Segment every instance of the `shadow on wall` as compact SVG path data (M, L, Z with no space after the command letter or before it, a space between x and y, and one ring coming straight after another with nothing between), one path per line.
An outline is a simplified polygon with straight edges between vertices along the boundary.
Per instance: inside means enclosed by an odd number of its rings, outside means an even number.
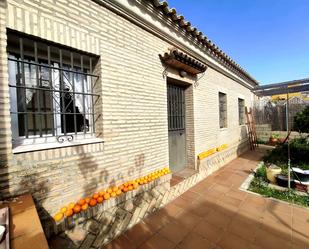
M134 199L134 203L124 203L118 207L113 207L111 212L106 211L98 213L88 220L84 220L79 224L75 224L72 230L62 233L61 238L57 236L57 244L61 244L65 248L73 248L82 241L77 240L72 240L72 234L77 233L81 233L80 237L87 236L86 230L100 232L102 240L106 239L106 235L115 237L115 234L119 233L119 224L122 223L121 226L124 226L124 219L129 222L131 220L127 217L124 217L125 211L123 211L129 209L132 213L140 205L138 204L143 198L144 193ZM82 146L76 148L79 158L77 162L78 167L83 177L83 197L91 196L94 193L100 190L99 187L108 186L116 186L117 183L131 180L130 176L137 175L141 175L145 165L145 157L144 152L135 156L135 162L133 167L129 168L125 174L119 174L115 177L111 177L110 173L105 169L100 170L102 166L97 163L95 158L91 152L86 152ZM49 216L50 220L45 222L50 222L55 225L54 220ZM54 241L53 237L50 241L52 246Z
M153 200L157 201L158 197L155 189L144 192L135 197L132 202L130 201L122 203L110 209L98 214L84 223L76 226L73 230L68 231L60 236L54 236L49 241L52 249L65 248L73 248L81 246L85 246L86 241L91 241L89 248L91 244L95 247L101 247L103 244L120 235L121 231L129 229L131 225L144 219L142 223L138 224L131 230L126 233L131 235L132 231L137 230L143 234L143 231L140 231L141 227L147 226L146 230L152 232L152 230L165 224L166 222L172 220L169 217L169 212L165 213L165 208L158 211L157 214L150 214L154 211L157 210L161 203L158 204L157 202L155 206L146 206ZM144 164L144 155L140 155L136 157L135 166L141 169ZM145 204L148 211L149 217L144 218L144 213L140 211L145 208ZM159 213L158 219L152 225L151 217L156 215ZM207 209L208 207L204 207L200 206L197 211L202 212L202 209ZM237 154L243 152L243 148L237 148ZM75 236L77 234L83 234L77 240ZM225 177L231 176L228 171ZM211 177L218 174L215 172ZM234 176L239 177L236 172ZM241 156L244 160L245 156ZM148 203L144 203L147 199Z
M244 248L276 248L280 245L284 245L289 248L300 248L308 248L309 238L305 228L309 226L309 214L302 210L303 214L302 221L292 221L292 209L301 209L294 206L286 205L276 201L238 190L240 185L248 175L248 169L257 165L257 155L261 157L262 154L249 152L239 157L237 161L232 161L230 165L221 169L193 187L164 207L149 215L141 222L110 243L107 248L158 248L158 240L171 248L177 245L183 248L229 248L233 245ZM117 207L116 215L111 222L102 216L95 218L102 221L97 229L93 231L91 236L93 242L89 244L101 248L101 243L105 237L117 235L117 227L121 226L125 219L121 216L123 207ZM80 244L68 238L60 238L61 243L51 240L51 249L70 248L77 248ZM132 214L136 213L136 208L141 200L146 197L144 192L133 205Z

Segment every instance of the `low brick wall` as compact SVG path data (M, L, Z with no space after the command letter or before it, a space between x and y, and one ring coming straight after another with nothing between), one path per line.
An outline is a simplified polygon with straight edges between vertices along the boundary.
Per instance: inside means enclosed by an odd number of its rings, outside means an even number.
M287 134L287 132L285 131L272 131L271 125L269 124L263 124L259 125L256 125L256 131L258 139L262 141L268 141L270 136L273 134L278 134L279 136L279 138L286 138ZM301 137L299 133L294 131L292 131L290 135L290 139L299 138ZM303 136L307 136L309 134L303 134Z
M55 234L69 240L73 243L77 243L80 248L100 248L125 231L139 222L151 213L164 206L171 201L178 197L190 188L241 154L249 149L247 140L237 145L231 146L225 150L219 152L202 160L199 165L199 171L195 174L170 188L170 181L171 175L166 175L155 181L149 184L142 186L138 189L127 193L118 198L112 199L102 204L88 210L88 211L73 218L68 219L58 224L43 221L43 225L45 229L46 236L49 237ZM74 235L74 229L80 230L84 231L77 241Z

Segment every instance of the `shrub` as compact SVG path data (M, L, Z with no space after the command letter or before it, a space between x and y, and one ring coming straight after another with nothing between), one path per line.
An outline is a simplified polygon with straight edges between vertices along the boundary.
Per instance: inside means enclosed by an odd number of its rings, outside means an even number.
M267 178L266 169L265 165L263 165L256 170L256 177L260 178L265 181L267 181Z
M294 130L295 130L301 133L309 133L309 106L306 107L306 108L296 114L294 118Z
M307 168L309 164L309 143L308 145L306 139L302 138L296 138L298 139L293 139L290 143L291 160L291 164L296 165L301 168ZM279 145L263 157L264 162L268 163L272 163L280 165L280 164L287 163L288 157L288 148L287 144L282 144L284 145Z

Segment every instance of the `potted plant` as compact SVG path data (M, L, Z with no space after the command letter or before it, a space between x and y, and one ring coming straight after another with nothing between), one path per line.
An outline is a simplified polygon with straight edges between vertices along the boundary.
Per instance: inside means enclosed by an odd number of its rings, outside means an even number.
M272 134L269 139L269 144L272 145L276 145L278 143L279 135L280 134Z
M288 187L288 169L286 168L282 168L282 173L281 173L277 175L276 176L276 180L278 185L282 187ZM290 182L290 186L291 188L295 188L295 184L294 179L292 174L291 173Z
M282 169L276 165L275 164L271 164L266 167L267 178L270 183L275 184L276 182L276 175L280 174L282 171Z

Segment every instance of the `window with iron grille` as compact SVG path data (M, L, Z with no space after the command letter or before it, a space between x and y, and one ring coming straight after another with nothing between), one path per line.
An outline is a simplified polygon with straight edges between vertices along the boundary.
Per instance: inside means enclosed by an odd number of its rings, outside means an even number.
M93 91L98 76L93 74L93 70L98 60L98 57L59 45L30 37L22 34L8 31L8 44L7 48L8 54L9 80L11 107L11 120L13 143L20 144L19 142L31 141L32 143L41 140L45 142L52 141L63 142L61 141L83 138L92 137L95 132L94 104L100 96Z
M170 84L167 85L168 103L168 130L171 131L184 131L185 129L185 88L178 86Z
M245 124L245 103L244 99L238 98L238 103L239 119L239 125L241 125Z
M220 128L226 128L227 126L227 97L225 93L219 92L219 122Z

